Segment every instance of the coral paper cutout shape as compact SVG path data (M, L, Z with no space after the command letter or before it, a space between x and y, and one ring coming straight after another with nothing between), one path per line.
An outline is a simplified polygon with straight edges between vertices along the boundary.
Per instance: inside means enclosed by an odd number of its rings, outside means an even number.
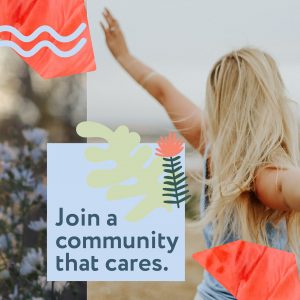
M22 58L27 63L44 78L51 78L70 75L92 71L96 68L88 24L87 15L85 7L84 0L0 0L0 37L2 46L8 46L14 49Z
M291 253L240 240L193 254L193 258L203 267L238 300L248 300L252 299L267 300L284 300L282 299L296 300L300 300L300 284L295 256Z

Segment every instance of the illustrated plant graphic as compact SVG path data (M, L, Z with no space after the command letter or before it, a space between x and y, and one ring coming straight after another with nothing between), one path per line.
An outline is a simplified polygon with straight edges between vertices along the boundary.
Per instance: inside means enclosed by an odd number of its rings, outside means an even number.
M180 207L180 203L184 202L191 198L191 195L188 194L189 192L187 188L188 184L185 183L187 177L186 177L182 167L180 153L183 149L183 142L176 137L176 133L169 133L168 137L161 137L158 142L158 147L156 150L156 155L162 157L165 162L163 165L165 174L164 177L165 180L163 190L167 192L162 195L169 198L163 202L169 204L176 204L178 209Z
M114 161L115 167L111 169L104 169L99 168L93 171L88 175L87 182L90 187L97 188L108 188L106 196L108 200L121 200L138 196L142 198L140 202L124 217L129 221L137 221L143 218L156 209L161 208L171 211L172 207L162 201L163 184L160 179L163 173L163 161L161 157L153 156L153 149L148 145L140 144L140 136L134 132L130 132L126 126L120 126L114 131L99 123L87 121L80 123L77 127L77 132L81 137L90 138L103 138L107 143L107 147L91 146L87 149L85 154L87 159L93 163L98 163L108 161ZM129 179L135 179L133 184L123 184ZM144 165L151 160L147 167Z

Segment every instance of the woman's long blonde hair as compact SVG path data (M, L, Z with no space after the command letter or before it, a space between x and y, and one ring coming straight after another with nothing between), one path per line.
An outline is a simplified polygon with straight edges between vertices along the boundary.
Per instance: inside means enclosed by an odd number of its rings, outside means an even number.
M298 123L291 105L292 101L288 99L283 82L274 59L265 52L251 48L243 48L223 56L213 67L208 77L206 95L206 108L208 131L208 139L210 143L210 179L208 180L210 204L202 224L212 223L214 232L213 245L221 244L225 237L231 234L242 240L251 241L265 245L271 246L267 233L267 224L272 224L276 230L283 221L288 233L288 248L299 257L300 253L300 212L281 212L264 206L255 195L254 184L256 172L259 168L272 165L280 169L299 165L299 132Z

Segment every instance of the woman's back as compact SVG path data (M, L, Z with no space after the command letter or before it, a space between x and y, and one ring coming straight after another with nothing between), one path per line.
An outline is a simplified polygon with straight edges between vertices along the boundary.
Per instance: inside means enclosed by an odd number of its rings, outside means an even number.
M216 279L206 271L204 271L203 278L202 282L198 286L196 299L211 300L215 299L222 300L231 300L235 299L232 294L227 291ZM282 250L287 250L287 232L286 227L284 221L281 221L276 229L272 224L268 223L266 228L269 242L270 246ZM200 201L200 216L203 217L207 208L209 204L208 187L206 184L204 179L207 179L208 175L207 157L208 155L209 147L207 147L204 157L203 162L203 180ZM212 248L213 233L213 229L210 223L204 227L203 231L205 243L207 248ZM239 239L238 237L233 235L234 234L230 234L224 238L222 244L230 243Z

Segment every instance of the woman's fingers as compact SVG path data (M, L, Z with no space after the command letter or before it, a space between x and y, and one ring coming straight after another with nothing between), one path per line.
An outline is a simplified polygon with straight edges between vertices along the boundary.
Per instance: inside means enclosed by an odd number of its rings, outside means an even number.
M107 37L109 35L113 36L119 33L119 26L117 21L108 10L106 7L103 13L104 19L105 19L105 23L107 23L107 26L101 25L103 29L104 27L105 29L105 33Z
M110 11L106 8L105 7L105 11L107 16L109 20L112 24L112 25L116 25L118 23L116 19L115 19Z
M107 8L106 7L102 14L104 18L103 22L100 22L102 28L105 34L107 45L109 49L115 58L121 57L121 56L126 54L129 53L129 52L125 39L116 19L113 16Z
M110 28L111 27L116 27L118 24L116 20L112 15L108 9L106 7L105 10L103 14Z
M108 31L104 24L102 24L104 23L100 21L100 26L102 27L103 31L105 34L106 36L108 32Z

